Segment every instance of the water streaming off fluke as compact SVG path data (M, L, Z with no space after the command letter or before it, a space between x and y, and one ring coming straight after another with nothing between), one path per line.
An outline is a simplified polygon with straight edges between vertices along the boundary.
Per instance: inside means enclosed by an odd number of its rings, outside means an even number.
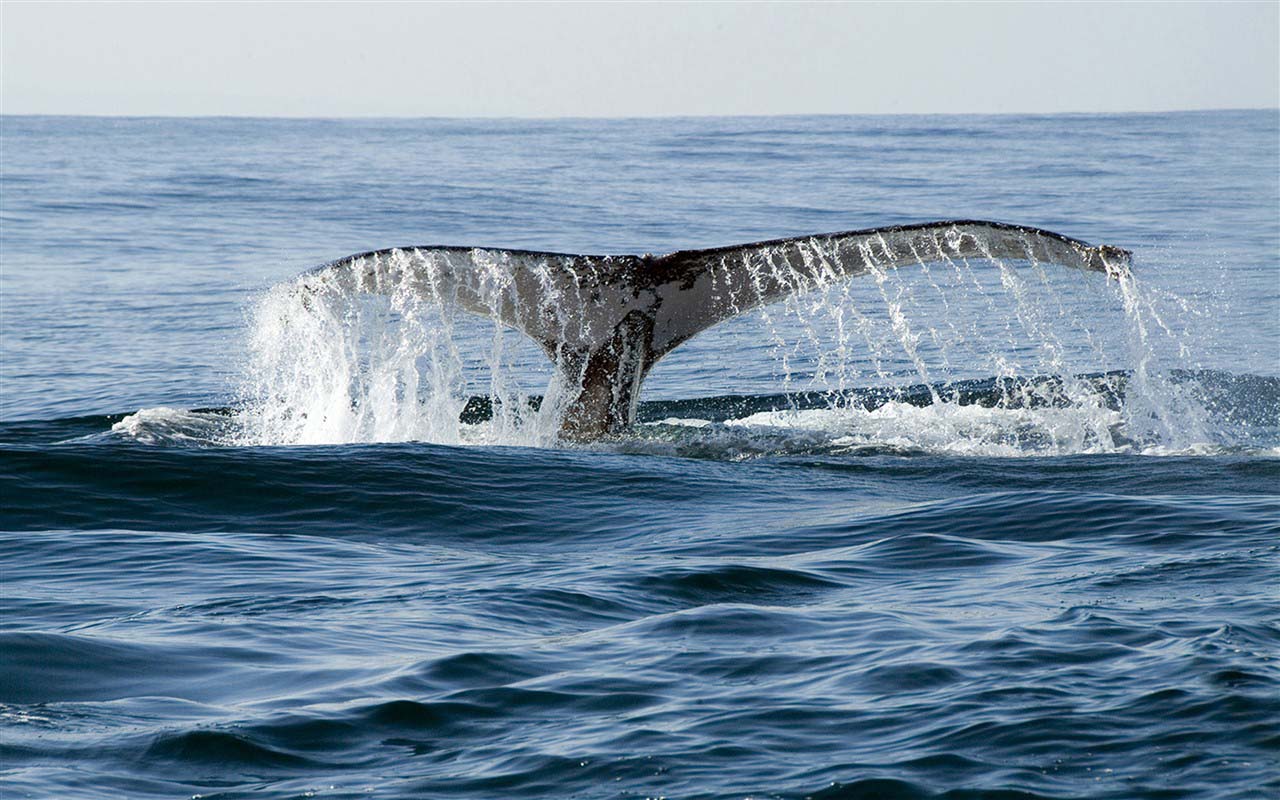
M1182 334L1166 326L1128 267L1128 254L1116 248L1094 247L1055 234L993 223L942 223L785 240L664 256L580 256L482 249L419 248L373 252L327 265L270 290L254 309L236 441L247 445L409 441L554 446L595 404L636 423L640 383L659 359L702 330L754 310L756 336L769 344L783 400L764 412L703 427L698 410L655 431L644 426L591 431L630 441L671 438L676 427L735 442L745 435L763 437L783 452L793 446L863 447L999 455L1137 450L1169 452L1230 443L1214 429L1191 382L1170 379L1178 364L1158 363L1153 339L1178 340ZM1122 339L1102 335L1089 306L1063 299L1089 285L1123 318ZM990 390L979 399L961 397L959 384L974 379L990 378ZM821 408L800 409L792 396L797 389L826 398ZM890 397L871 405L858 389L891 386ZM1114 381L1087 379L1119 364L1123 372L1122 391ZM910 402L903 396L908 387L925 387L929 403ZM486 409L483 421L466 412L478 402ZM1056 264L1078 267L1062 280Z
M1088 321L1065 311L1043 266L1046 259L1065 262L1070 256L1048 250L1040 233L1000 227L989 230L950 225L890 241L881 231L855 240L817 237L700 253L664 273L646 257L592 257L454 248L392 250L359 256L309 273L267 293L254 312L240 441L259 445L420 440L439 443L554 444L591 377L590 347L613 348L614 360L649 357L649 362L619 373L609 391L632 393L657 358L710 324L758 307L760 334L772 344L782 388L826 393L827 409L795 414L794 403L736 422L735 428L784 430L893 447L998 454L1186 447L1213 441L1198 401L1152 365L1151 329L1170 337L1116 249L1108 289L1125 314L1127 359L1131 372L1122 397L1076 375L1116 360L1116 342L1099 342ZM849 389L893 381L886 363L906 360L914 383L929 387L932 403L896 414L892 432L882 428L888 409L870 409ZM642 309L671 307L690 296L703 306L648 320L647 353L628 353L628 342L608 340ZM997 378L979 423L956 425L975 414L952 389L957 381L977 374ZM843 278L867 273L876 287L870 303ZM463 411L475 395L487 401L488 419L475 425ZM490 335L476 338L470 313L489 319ZM1005 338L990 337L991 316L1005 316ZM877 424L847 430L858 411ZM1106 271L1106 263L1091 263L1089 252L1076 265ZM638 280L637 271L658 271L658 280ZM912 263L920 268L906 273L892 268ZM1076 281L1103 281L1077 272Z

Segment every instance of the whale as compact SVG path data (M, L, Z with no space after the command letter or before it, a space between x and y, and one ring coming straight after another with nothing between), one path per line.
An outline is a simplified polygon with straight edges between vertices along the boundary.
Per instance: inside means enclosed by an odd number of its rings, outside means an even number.
M920 264L977 260L1046 263L1120 278L1128 274L1132 252L1112 245L1095 245L1054 232L1028 226L981 220L951 220L808 235L655 255L590 255L483 247L429 245L371 250L328 262L304 273L303 282L322 280L348 291L406 297L413 301L443 304L491 319L532 339L554 363L563 395L558 435L566 441L589 441L620 434L634 423L643 381L654 365L678 346L720 322L793 295L863 275L883 276L886 270Z

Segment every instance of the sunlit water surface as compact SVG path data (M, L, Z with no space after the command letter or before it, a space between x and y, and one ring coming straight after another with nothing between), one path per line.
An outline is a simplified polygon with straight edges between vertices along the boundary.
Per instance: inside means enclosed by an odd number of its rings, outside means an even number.
M4 117L0 126L3 364L0 404L3 588L0 640L0 779L5 797L114 797L1247 798L1280 790L1280 117L1271 111L1122 116L790 118L627 121L269 121ZM295 276L318 263L373 248L440 243L599 253L643 253L944 218L984 218L1033 225L1135 251L1132 280L992 259L880 271L743 315L678 347L649 376L633 431L592 445L558 445L551 364L521 335L433 303L299 288Z

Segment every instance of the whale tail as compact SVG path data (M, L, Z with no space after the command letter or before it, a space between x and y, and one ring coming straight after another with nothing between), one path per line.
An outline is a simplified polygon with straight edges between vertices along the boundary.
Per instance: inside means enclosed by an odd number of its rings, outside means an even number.
M615 434L633 423L643 378L663 356L701 331L744 312L800 292L889 268L949 260L1006 259L1051 263L1120 277L1128 271L1131 252L1107 245L1095 246L1046 230L986 221L950 221L805 236L660 255L582 255L467 247L409 247L366 252L323 265L313 271L357 291L385 294L403 292L492 318L531 337L555 363L566 386L578 388L565 404L560 431L563 438L582 441Z

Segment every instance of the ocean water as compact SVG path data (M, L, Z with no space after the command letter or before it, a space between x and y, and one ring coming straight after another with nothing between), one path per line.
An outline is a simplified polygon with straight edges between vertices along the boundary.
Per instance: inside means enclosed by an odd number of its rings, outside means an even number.
M1254 798L1280 795L1280 111L1095 116L849 117L563 121L0 118L0 566L0 786L6 798ZM557 441L551 366L532 344L482 318L339 292L313 303L296 276L319 263L379 247L449 244L592 253L655 252L954 217L1012 221L1134 251L1133 275L1120 280L1034 263L918 264L807 292L710 329L667 356L645 383L636 427L622 436L583 445Z

